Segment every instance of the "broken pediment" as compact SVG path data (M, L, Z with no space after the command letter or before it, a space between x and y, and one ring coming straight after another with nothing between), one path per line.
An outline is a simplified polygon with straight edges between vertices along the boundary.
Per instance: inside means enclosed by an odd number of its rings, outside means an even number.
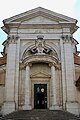
M34 73L29 76L32 78L39 78L37 77L42 78L50 78L51 77L50 74L46 73L38 72L39 73Z

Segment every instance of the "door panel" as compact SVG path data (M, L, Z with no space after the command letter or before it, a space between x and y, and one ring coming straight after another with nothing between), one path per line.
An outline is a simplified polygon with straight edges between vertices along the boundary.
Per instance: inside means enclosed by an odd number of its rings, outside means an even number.
M47 84L34 84L34 108L37 109L47 109Z

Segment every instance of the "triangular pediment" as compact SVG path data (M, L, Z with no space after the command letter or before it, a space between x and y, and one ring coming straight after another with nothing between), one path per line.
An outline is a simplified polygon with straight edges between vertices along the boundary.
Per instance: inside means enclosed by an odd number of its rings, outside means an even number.
M46 22L52 23L61 22L70 22L75 23L76 21L77 20L70 17L68 17L64 15L51 11L47 9L41 8L43 7L39 7L34 9L33 9L26 12L20 14L12 17L4 20L4 23L9 23L7 24L12 23L23 23L21 22L25 23L29 23L33 22L34 23L33 21L37 22L39 19L39 22L38 23L42 21L43 21L44 24L44 20Z
M39 73L34 73L30 75L30 77L35 78L47 78L51 77L50 74L46 73L38 72Z
M21 24L58 24L58 22L54 20L54 21L50 19L46 18L42 16L39 16L35 17L31 19L23 21Z
M72 33L76 31L78 28L76 25L77 21L77 20L67 16L51 11L47 9L41 8L43 7L39 7L34 9L33 9L23 13L17 15L4 20L3 22L4 24L3 28L2 26L3 31L6 31L4 32L9 33L11 27L12 27L16 28L15 27L19 29L20 28L29 28L33 29L32 28L36 29L39 28L39 29L46 28L52 29L52 28L56 29L54 28L60 28L62 24L68 26L68 25L70 26L71 24L71 28L70 28Z

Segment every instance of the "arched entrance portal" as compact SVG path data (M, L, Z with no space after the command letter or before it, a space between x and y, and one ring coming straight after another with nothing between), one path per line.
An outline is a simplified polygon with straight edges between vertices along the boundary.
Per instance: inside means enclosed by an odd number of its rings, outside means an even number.
M25 92L24 101L24 105L23 109L45 109L49 108L50 109L54 109L55 106L57 106L56 88L56 68L58 68L58 56L55 50L50 48L47 48L49 47L43 45L43 47L41 46L36 46L29 49L25 51L22 57L22 63L25 68L26 68L25 75L25 90L24 94ZM40 45L42 45L43 41L41 39ZM41 92L44 90L46 92ZM39 42L38 40L37 42ZM40 47L42 48L39 48Z

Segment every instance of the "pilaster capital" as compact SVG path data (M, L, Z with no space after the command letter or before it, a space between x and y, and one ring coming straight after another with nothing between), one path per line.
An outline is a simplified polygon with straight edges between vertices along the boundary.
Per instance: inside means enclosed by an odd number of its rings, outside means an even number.
M32 67L32 63L28 63L28 61L26 64L21 61L19 61L20 69L26 69L27 65L28 67Z
M17 40L19 37L18 35L9 35L8 38L8 44L16 44Z
M19 67L22 71L22 69L26 69L26 66L22 61L21 59L19 62Z
M73 37L72 35L62 35L61 37L64 41L64 43L72 43Z

